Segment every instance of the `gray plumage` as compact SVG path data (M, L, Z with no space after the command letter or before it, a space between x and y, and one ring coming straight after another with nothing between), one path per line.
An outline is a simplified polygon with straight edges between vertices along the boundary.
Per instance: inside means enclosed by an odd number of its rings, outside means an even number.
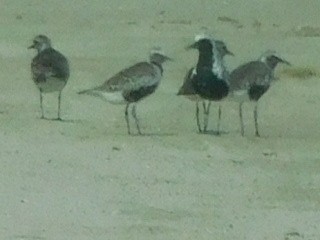
M113 104L126 104L125 113L125 117L129 134L131 135L128 110L131 103L133 104L132 111L132 115L135 121L138 133L141 134L140 125L136 113L136 103L153 93L157 88L162 78L163 71L162 64L166 61L171 59L159 51L152 50L150 56L149 62L140 62L119 72L99 86L91 89L79 92L79 94L85 94L97 96Z
M207 132L207 128L209 119L209 114L211 102L203 99L195 92L194 86L192 82L193 78L193 74L196 68L194 67L189 69L189 70L185 76L183 83L178 92L177 95L183 95L189 99L196 102L196 119L198 130L201 134ZM229 73L225 67L224 58L227 54L233 56L235 55L229 50L224 42L220 40L212 40L214 43L214 55L213 72L220 75L221 78L227 80L229 77ZM199 103L202 102L204 119L203 128L201 126L199 116ZM218 120L217 131L218 135L220 131L221 109L221 105L219 105L218 116ZM196 36L196 41L202 38L208 36Z
M126 93L135 90L139 89L144 86L150 85L158 85L160 81L159 74L161 71L158 67L153 65L148 62L141 62L123 70L112 77L100 86L88 91L108 92L115 92L122 91L125 98Z
M229 80L230 86L230 97L235 101L239 102L239 112L241 131L241 135L244 136L244 126L242 112L242 106L245 101L252 101L256 102L254 110L255 132L255 136L260 136L258 128L258 118L257 103L260 98L265 94L270 87L274 79L274 71L278 63L283 63L289 65L291 64L285 60L281 58L273 51L267 51L257 60L246 63L240 66L231 72Z
M43 35L39 35L34 38L33 43L29 48L29 49L33 48L37 50L38 54L34 57L31 64L31 68L32 76L33 80L39 89L40 93L40 106L42 114L41 118L45 118L43 108L43 93L59 92L58 103L58 115L57 120L61 120L60 114L61 100L61 93L66 84L70 74L69 66L68 61L65 56L53 48L52 48L50 39Z

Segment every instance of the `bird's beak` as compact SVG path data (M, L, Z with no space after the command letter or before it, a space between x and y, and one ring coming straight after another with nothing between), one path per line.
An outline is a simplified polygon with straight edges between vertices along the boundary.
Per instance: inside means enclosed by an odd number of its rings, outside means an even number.
M33 43L32 45L28 47L28 49L32 49L36 47L35 46Z
M196 41L195 43L193 43L190 45L184 48L187 50L193 49L197 49L198 47L198 45Z
M167 61L175 61L173 59L167 56L164 56L164 60Z
M232 52L227 49L226 55L235 56L233 52Z
M280 62L289 66L291 66L291 63L281 58L279 58L279 60Z

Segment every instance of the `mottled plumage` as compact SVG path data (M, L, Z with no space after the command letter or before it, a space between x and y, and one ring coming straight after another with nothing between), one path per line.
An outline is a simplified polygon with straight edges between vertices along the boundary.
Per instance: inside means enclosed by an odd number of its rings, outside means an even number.
M57 51L51 48L44 50L39 54L33 58L31 65L33 79L37 86L45 92L50 92L62 90L59 88L46 88L46 84L49 85L51 80L56 81L60 81L65 84L66 84L69 77L69 67L67 59L63 55Z
M244 127L242 113L242 106L243 102L248 101L252 101L257 102L270 87L274 79L274 70L278 63L284 63L290 65L290 63L278 57L274 51L268 51L262 55L259 60L249 62L242 65L237 68L231 72L229 80L230 86L230 97L234 100L239 102L239 112L241 128L241 135L244 135ZM257 103L254 110L255 130L256 136L259 136L258 126L257 117L258 119L257 107Z
M106 81L105 83L98 87L91 90L92 91L110 92L114 92L121 91L124 97L132 91L138 90L147 86L158 86L159 83L162 76L162 69L161 65L157 65L153 63L145 62L141 62L132 66L121 71ZM132 101L135 102L141 99L137 99ZM130 100L127 101L130 102Z
M33 48L37 50L38 54L33 58L31 65L32 78L40 91L40 104L42 115L41 117L44 118L44 113L42 103L42 93L59 92L58 105L58 120L61 120L60 115L61 93L66 84L70 74L68 60L59 52L51 47L51 42L49 38L43 35L39 35L34 38L33 43L29 48Z
M248 90L249 87L253 85L270 85L271 81L273 77L273 70L269 67L263 62L259 61L252 61L250 62L242 65L237 68L231 72L229 81L230 83L230 92L232 93L236 91L243 90Z
M158 51L151 51L149 62L141 62L136 64L121 71L106 81L100 86L87 90L79 92L79 94L86 94L98 96L111 103L116 104L126 104L125 115L129 134L131 134L129 121L128 110L130 103L134 104L153 93L158 87L162 77L163 71L162 65L166 60L171 60L162 53ZM134 117L137 127L138 133L141 134L139 123L136 114L136 106L133 104L132 115Z

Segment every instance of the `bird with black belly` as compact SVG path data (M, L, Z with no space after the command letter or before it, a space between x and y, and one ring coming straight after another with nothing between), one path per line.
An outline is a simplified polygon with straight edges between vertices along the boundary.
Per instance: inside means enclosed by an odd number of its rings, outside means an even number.
M86 94L99 97L112 104L121 104L126 105L125 110L125 117L128 133L130 136L131 132L129 114L129 107L132 105L131 113L133 118L134 118L138 134L142 134L136 112L136 104L143 99L155 92L159 85L163 75L163 69L162 64L167 61L172 59L168 57L159 49L154 49L150 51L149 61L140 62L122 70L106 81L100 86L79 92L79 94Z
M255 103L254 110L255 136L259 137L260 135L258 127L258 101L268 90L274 81L275 80L274 73L276 66L280 63L288 65L292 65L289 62L278 56L278 54L274 51L268 50L257 60L253 61L243 64L231 72L229 81L230 83L230 98L235 101L239 103L239 115L240 121L241 135L244 136L244 124L243 120L242 107L244 102L250 102L250 101Z
M191 100L196 102L196 121L199 133L206 133L207 131L211 101L208 101L202 98L196 93L192 83L193 79L193 75L196 70L196 67L192 67L187 73L184 79L183 85L180 88L177 95L183 95L187 98ZM224 57L227 55L235 56L227 47L224 41L218 40L213 40L216 48L212 48L217 50L213 55L214 60L213 63L213 71L215 74L223 76L223 79L228 79L229 74L225 66ZM218 118L217 133L221 132L220 131L221 111L221 105L219 104L218 114ZM199 103L202 102L203 110L203 127L201 127L200 118L200 114ZM203 35L196 35L195 42L199 41L202 38L207 37ZM190 50L190 46L186 48Z
M196 96L196 116L198 128L201 133L207 130L209 109L211 101L218 102L225 98L228 94L229 90L228 78L228 74L224 65L223 56L219 51L217 46L219 42L215 40L210 36L204 35L197 35L194 43L187 47L187 49L197 49L199 53L197 65L188 72L183 85L178 94L192 97ZM203 100L204 114L204 127L202 131L199 118L199 109L198 104L199 100ZM220 134L220 129L221 109L219 105L219 117L217 130L217 134ZM229 54L233 54L226 49Z

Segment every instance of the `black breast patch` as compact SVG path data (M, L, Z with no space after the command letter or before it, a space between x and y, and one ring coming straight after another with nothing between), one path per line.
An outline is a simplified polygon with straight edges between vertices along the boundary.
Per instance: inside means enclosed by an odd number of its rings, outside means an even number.
M228 95L229 89L229 87L227 83L221 79L220 79L210 71L202 71L195 76L193 80L193 84L194 88L198 95L205 99L215 101L219 101L221 100Z
M252 85L248 91L248 93L250 101L258 101L264 93L268 90L270 86L268 85Z
M153 93L156 89L158 85L159 84L153 84L155 85L147 86L143 86L138 89L134 90L129 90L123 93L123 95L126 101L131 102L136 102L149 95Z

